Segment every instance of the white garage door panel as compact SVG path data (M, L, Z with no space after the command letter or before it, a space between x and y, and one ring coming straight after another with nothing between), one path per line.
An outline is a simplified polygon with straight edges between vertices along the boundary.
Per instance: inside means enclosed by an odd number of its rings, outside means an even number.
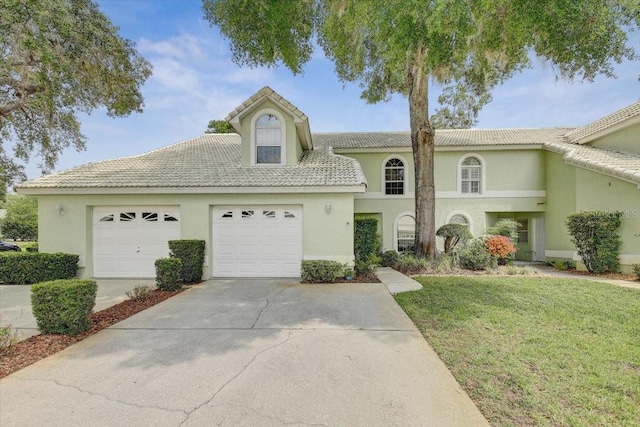
M94 225L93 229L94 247L94 277L146 277L151 278L155 276L155 260L169 255L167 240L180 239L179 207L146 206L142 207L128 206L116 206L114 207L95 207L94 212Z
M213 208L213 275L217 277L300 277L300 264L303 255L302 242L302 208L298 206L226 206Z

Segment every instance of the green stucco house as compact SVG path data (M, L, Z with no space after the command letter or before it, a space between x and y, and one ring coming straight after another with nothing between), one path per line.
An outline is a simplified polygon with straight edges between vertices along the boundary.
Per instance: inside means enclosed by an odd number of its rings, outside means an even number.
M182 238L206 240L205 277L298 277L301 259L327 259L353 263L353 217L362 216L378 217L383 249L404 250L412 245L414 228L413 163L409 132L342 133L311 133L308 116L266 86L229 114L227 118L239 134L208 134L140 155L89 164L26 182L17 188L20 193L39 196L39 247L42 252L61 251L80 255L80 274L84 277L154 277L154 260L168 254L167 240ZM567 215L583 210L623 210L621 265L626 269L640 261L640 102L581 128L470 130L439 130L436 134L436 226L451 222L465 223L475 236L503 217L519 222L519 260L577 259L563 222Z

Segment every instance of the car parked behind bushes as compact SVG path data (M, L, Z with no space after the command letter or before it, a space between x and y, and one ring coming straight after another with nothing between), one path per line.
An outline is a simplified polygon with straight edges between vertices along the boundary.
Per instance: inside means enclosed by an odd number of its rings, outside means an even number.
M0 251L14 251L18 252L21 251L21 248L17 245L11 243L5 242L0 242Z

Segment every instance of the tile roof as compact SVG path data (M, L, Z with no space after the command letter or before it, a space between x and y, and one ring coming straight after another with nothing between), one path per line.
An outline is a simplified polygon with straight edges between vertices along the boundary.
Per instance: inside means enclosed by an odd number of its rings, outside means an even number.
M491 146L499 145L504 146L535 145L541 145L547 142L559 141L570 128L550 128L546 129L483 129L437 130L435 136L435 147L458 147ZM314 145L339 149L402 148L411 147L410 131L403 132L362 132L340 133L313 133L313 139Z
M18 189L61 188L134 188L145 187L176 188L201 187L301 187L332 186L357 186L366 185L366 179L358 162L350 158L333 154L329 148L307 151L296 165L288 166L276 166L244 167L240 165L241 151L241 140L238 134L206 134L201 136L143 154L88 164L29 181L18 186Z
M565 137L568 142L578 143L597 133L606 130L631 118L640 116L640 101L637 102L596 121L567 133Z
M594 147L564 142L557 142L545 144L545 149L563 154L565 163L588 169L631 182L640 185L640 154L629 152Z

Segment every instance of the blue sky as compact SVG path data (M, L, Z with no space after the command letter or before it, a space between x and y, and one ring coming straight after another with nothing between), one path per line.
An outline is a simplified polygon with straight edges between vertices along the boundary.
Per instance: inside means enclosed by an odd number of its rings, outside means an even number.
M142 153L202 134L210 119L221 119L263 86L269 85L310 117L311 132L409 130L408 103L403 97L397 96L387 103L369 105L360 99L360 90L357 84L344 84L335 77L333 65L318 50L302 75L293 76L287 69L241 68L232 62L228 44L202 17L201 0L100 0L100 7L120 29L121 35L134 41L139 52L154 65L154 73L143 88L145 112L118 119L108 118L102 109L88 116L81 116L82 130L88 139L86 150L78 153L69 148L62 154L56 170L63 170L86 163ZM493 101L483 109L479 117L478 128L494 128L576 126L588 123L640 99L640 63L624 63L615 67L618 80L599 78L593 83L571 83L557 80L550 65L537 62L534 69L524 71L493 91ZM35 157L27 167L28 178L40 176ZM640 32L631 34L632 45L640 51ZM433 89L430 96L431 110L435 109L438 90Z

